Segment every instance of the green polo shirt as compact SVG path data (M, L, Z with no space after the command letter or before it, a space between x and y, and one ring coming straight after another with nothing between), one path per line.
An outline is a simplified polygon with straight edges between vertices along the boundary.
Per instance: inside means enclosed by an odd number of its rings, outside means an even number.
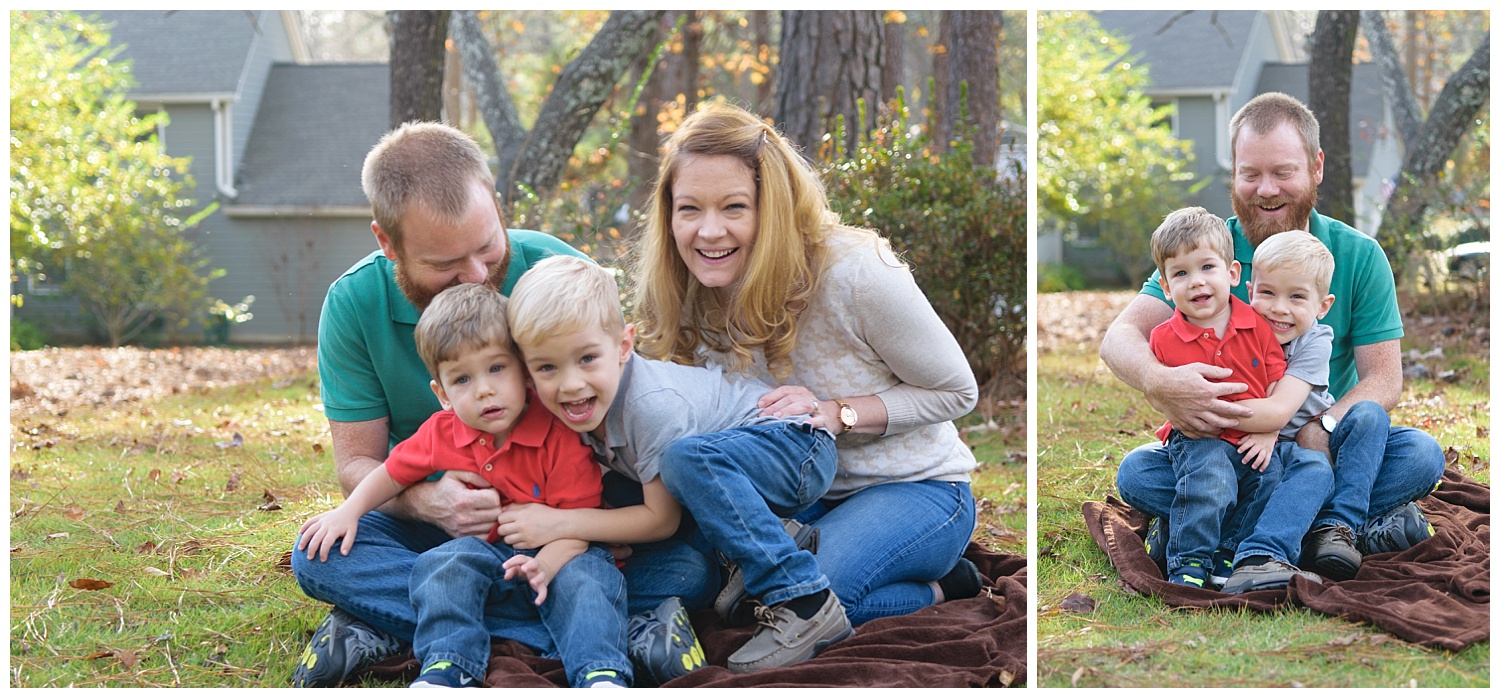
M1404 333L1391 269L1388 261L1376 240L1336 220L1313 211L1311 215L1309 232L1328 247L1336 261L1330 289L1336 299L1329 312L1320 322L1332 328L1334 335L1333 350L1330 362L1329 392L1338 400L1359 381L1354 360L1354 347L1401 338ZM1240 284L1233 289L1234 295L1248 302L1248 286L1252 273L1253 248L1245 237L1236 216L1226 221L1234 239L1234 253L1242 268ZM1172 304L1161 287L1158 270L1143 285L1141 292Z
M331 421L358 422L390 417L390 442L392 446L412 435L426 419L442 408L429 386L431 378L415 347L414 330L420 314L396 285L394 264L379 249L355 264L330 286L319 321L318 361L324 414ZM530 230L508 230L511 258L502 292L507 296L522 274L541 259L558 253L588 258L554 236Z

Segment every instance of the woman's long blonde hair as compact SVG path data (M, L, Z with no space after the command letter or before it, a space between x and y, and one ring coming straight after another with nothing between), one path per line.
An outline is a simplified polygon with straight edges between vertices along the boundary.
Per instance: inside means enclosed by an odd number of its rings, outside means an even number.
M648 219L639 243L633 275L638 347L646 356L686 364L696 363L699 347L732 356L734 370L743 370L753 363L753 350L761 350L774 377L785 378L791 371L790 353L797 341L797 317L806 306L825 264L827 234L840 220L830 208L822 183L791 142L752 113L733 105L709 104L690 115L665 143ZM672 229L673 184L684 158L716 155L734 156L748 167L757 184L757 232L747 265L732 297L722 303L714 290L703 287L689 271L676 249Z

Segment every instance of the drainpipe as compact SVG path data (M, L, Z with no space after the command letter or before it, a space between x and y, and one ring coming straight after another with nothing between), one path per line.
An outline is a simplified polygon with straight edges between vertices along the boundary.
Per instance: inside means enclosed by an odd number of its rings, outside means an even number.
M238 194L233 185L233 157L231 112L226 100L216 98L210 102L214 113L215 164L216 187L223 196L233 200Z

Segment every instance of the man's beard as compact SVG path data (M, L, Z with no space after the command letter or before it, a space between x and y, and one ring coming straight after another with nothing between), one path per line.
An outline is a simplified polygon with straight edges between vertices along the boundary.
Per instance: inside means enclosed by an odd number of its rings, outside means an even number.
M393 260L395 269L395 280L403 295L420 311L424 311L436 295L447 288L431 289L420 286L406 274L404 265L398 260ZM508 240L506 250L501 260L491 267L485 285L499 292L503 286L511 257L511 249ZM454 281L449 287L458 285L460 282Z
M1300 228L1306 230L1317 196L1316 186L1310 186L1301 198L1295 199L1283 196L1265 198L1256 196L1246 200L1240 198L1237 191L1231 188L1232 206L1247 239L1253 247L1275 234ZM1274 207L1280 205L1289 206L1289 223L1282 223L1265 218L1261 206Z

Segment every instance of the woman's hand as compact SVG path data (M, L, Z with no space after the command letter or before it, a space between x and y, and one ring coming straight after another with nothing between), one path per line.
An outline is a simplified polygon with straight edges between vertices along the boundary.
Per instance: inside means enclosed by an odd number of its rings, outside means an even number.
M758 406L762 408L760 415L779 418L797 415L808 415L807 422L816 427L828 428L828 413L824 408L823 401L819 400L810 390L804 387L787 385L778 387L767 393L758 401Z

